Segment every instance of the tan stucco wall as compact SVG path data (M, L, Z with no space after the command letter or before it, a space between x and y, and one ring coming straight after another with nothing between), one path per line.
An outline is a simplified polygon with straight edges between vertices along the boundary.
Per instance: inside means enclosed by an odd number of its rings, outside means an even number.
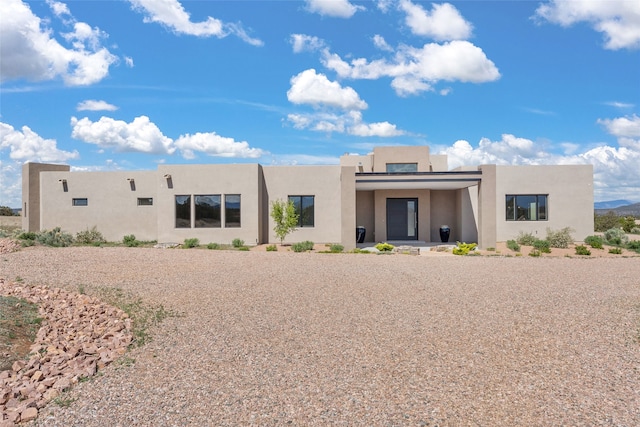
M44 172L40 173L41 205L47 207L40 215L41 229L50 229L60 226L64 231L74 234L78 232L96 227L108 241L120 241L126 234L134 234L138 240L155 240L157 231L156 216L157 203L156 190L156 172L128 171L130 172ZM155 200L153 206L137 206L137 197L144 198L151 197ZM88 206L72 206L72 198L88 198ZM67 179L68 192L63 192L62 179ZM128 179L134 178L136 191L132 191Z
M271 200L288 200L288 196L299 195L314 195L315 211L314 227L305 227L299 228L287 236L284 242L291 243L309 240L315 243L339 243L351 248L355 243L355 184L353 168L336 166L264 166L263 171L267 197L267 205L270 209ZM269 217L268 229L269 243L279 243L279 239L275 235L273 231L274 225L273 220ZM343 237L343 226L346 230Z
M375 200L373 191L358 191L356 194L356 225L365 227L365 242L375 242L374 236L375 216Z
M457 222L459 228L458 239L460 241L469 243L472 242L478 242L478 186L474 186L463 189L457 191L457 202L456 209L458 217Z
M373 157L371 154L367 155L354 155L346 154L340 157L340 166L350 166L354 167L356 172L360 172L359 167L362 166L362 172L368 173L373 172Z
M386 172L386 165L389 163L417 163L417 168L418 172L430 172L430 165L429 146L399 146L397 147L374 147L373 170L375 172Z
M22 168L22 230L35 232L41 230L40 217L40 196L41 192L40 183L40 172L47 171L69 171L71 167L67 165L36 163L25 163Z
M461 232L456 209L457 201L457 190L439 190L437 191L431 190L431 218L430 237L427 241L441 242L439 230L442 225L449 225L451 232L449 242L455 242L460 239Z
M228 244L237 238L243 240L246 245L254 245L260 242L261 187L260 165L256 164L213 164L209 165L162 165L158 167L156 186L158 190L158 208L157 229L159 242L182 242L188 238L198 238L201 244L216 243ZM222 226L218 228L194 228L195 209L191 208L192 228L175 228L175 195L190 195L193 207L193 195L220 195L222 204ZM224 206L224 195L235 195L240 194L241 227L225 227ZM166 175L170 175L171 189Z
M593 215L594 211L593 192L593 169L591 165L565 165L561 166L496 166L496 199L495 203L496 225L496 241L504 241L516 238L520 232L532 233L542 239L546 238L547 228L558 230L569 226L574 230L573 237L577 240L582 240L587 236L593 234ZM547 205L548 221L506 221L506 194L524 195L529 194L548 194ZM483 182L485 177L483 168Z

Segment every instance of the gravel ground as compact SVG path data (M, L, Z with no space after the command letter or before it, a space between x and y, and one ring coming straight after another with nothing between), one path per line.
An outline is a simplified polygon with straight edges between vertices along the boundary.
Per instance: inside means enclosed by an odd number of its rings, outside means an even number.
M513 426L640 426L640 263L638 258L529 258L333 254L120 248L30 248L0 256L0 276L12 280L19 276L26 283L92 290L95 286L119 287L184 315L167 319L153 331L153 342L130 351L125 358L136 363L112 364L91 380L77 385L69 394L70 406L48 405L34 425L41 426L234 426L238 425Z

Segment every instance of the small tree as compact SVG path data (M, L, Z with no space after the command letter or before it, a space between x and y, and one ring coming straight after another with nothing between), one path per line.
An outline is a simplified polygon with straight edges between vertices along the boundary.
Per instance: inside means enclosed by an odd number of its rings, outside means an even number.
M297 227L299 217L296 211L294 203L291 201L286 202L281 200L276 200L271 203L271 211L270 215L275 224L274 229L275 234L280 240L281 245L287 235L296 230L296 225Z
M6 206L0 206L0 216L15 216L15 215L13 211L10 207Z

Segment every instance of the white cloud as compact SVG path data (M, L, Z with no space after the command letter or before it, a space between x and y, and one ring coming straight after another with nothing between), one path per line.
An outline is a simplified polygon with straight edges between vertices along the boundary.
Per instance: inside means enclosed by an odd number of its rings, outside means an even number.
M9 157L13 160L21 162L33 161L36 162L51 162L56 163L65 162L79 157L79 153L75 150L71 152L58 149L56 140L43 138L26 126L24 126L19 130L14 129L11 125L0 122L0 150L9 149L10 151Z
M359 110L367 108L367 104L362 100L354 89L350 87L343 87L337 82L331 81L323 74L317 74L315 69L308 69L291 78L290 82L291 86L287 93L288 100L295 104L307 104L317 106L329 106L349 110L354 109Z
M362 137L380 137L384 138L398 136L406 134L406 132L398 129L396 125L386 122L367 123L363 121L362 112L354 110L338 114L334 113L318 112L307 114L292 114L288 115L287 120L297 129L307 129L328 134L335 133L347 134Z
M133 58L129 57L124 57L125 63L128 67L133 68L134 66L134 62Z
M317 37L303 34L292 34L290 37L290 43L292 44L294 53L300 53L306 51L315 51L323 48L325 44L323 40Z
M634 115L626 117L622 117L614 119L599 119L597 123L604 125L607 130L613 135L617 137L636 137L640 138L640 117L634 114Z
M230 34L234 34L246 42L256 46L262 46L263 42L261 40L249 37L240 24L226 23L218 19L208 16L206 21L198 22L192 22L189 14L178 0L129 0L135 9L145 14L144 22L148 23L151 22L162 24L178 34L183 34L201 37L207 37L214 36L220 38L224 38Z
M234 140L233 138L223 137L213 132L208 133L197 133L192 135L188 134L180 136L175 142L175 146L180 150L185 158L190 159L195 157L194 151L199 151L211 156L235 158L258 158L265 154L262 150L255 148L251 148L247 142L243 141L239 142Z
M281 155L272 155L270 163L272 165L326 165L339 164L339 157L329 156L318 156L303 154L285 154Z
M118 107L108 103L102 100L86 100L79 103L76 107L77 111L114 111L118 109Z
M615 101L611 101L609 102L605 102L605 106L606 105L617 108L623 109L627 109L635 107L635 105L634 104L621 102Z
M351 18L358 10L365 10L364 6L356 6L350 3L349 0L306 0L307 8L310 12L317 13L324 16L343 18Z
M433 3L431 12L427 11L421 6L415 4L408 0L401 0L398 7L407 14L405 21L411 30L413 34L432 38L439 41L456 40L464 40L469 38L472 33L472 25L464 19L456 8L452 5L448 3L438 4Z
M241 158L254 158L262 156L266 152L256 148L251 148L246 141L238 142L231 138L221 136L213 132L180 135L176 141L164 135L158 127L146 116L139 116L129 123L107 117L101 117L99 121L93 122L86 117L80 120L74 117L71 119L72 131L72 137L89 143L98 145L101 149L112 149L118 152L137 152L153 154L164 154L171 155L179 148L184 158L191 159L195 158L195 152L201 152L211 156Z
M99 43L107 36L97 28L93 28L85 23L73 21L73 31L62 36L70 44L71 48L63 47L52 35L52 31L46 27L43 21L32 13L28 5L19 0L3 0L0 4L0 14L12 18L0 20L0 73L2 80L25 79L37 81L54 79L60 76L67 85L76 86L89 85L100 81L108 75L109 67L117 61L117 57ZM54 12L61 15L67 15L68 9L61 3L51 2Z
M457 40L441 44L433 43L425 44L421 49L402 45L391 60L384 59L369 61L363 58L354 59L349 63L327 50L323 52L323 66L333 70L342 78L363 79L377 79L383 77L391 77L393 87L398 95L403 96L415 94L432 89L433 84L443 80L478 83L494 81L500 78L500 74L494 63L488 59L482 50L468 41Z
M102 116L98 122L93 122L86 117L79 120L75 116L71 118L72 132L72 137L88 143L95 144L102 148L111 148L123 152L137 152L157 154L171 154L176 150L172 145L172 140L164 135L156 125L146 116L137 117L130 123Z
M374 44L378 49L389 52L393 52L393 48L387 43L383 36L376 34L372 39Z
M566 27L570 26L576 23L585 22L590 23L593 29L604 34L605 40L605 48L615 50L624 48L633 49L640 49L640 2L629 0L609 0L605 1L583 0L552 0L539 6L536 12L536 17Z
M71 14L66 4L64 3L59 2L51 0L47 0L47 3L57 17L71 16Z

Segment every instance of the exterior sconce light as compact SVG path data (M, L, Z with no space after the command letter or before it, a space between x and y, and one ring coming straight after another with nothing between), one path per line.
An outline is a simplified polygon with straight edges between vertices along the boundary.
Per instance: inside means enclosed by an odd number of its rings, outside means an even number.
M65 179L61 179L58 181L62 183L63 191L64 192L68 192L68 187L67 180Z

